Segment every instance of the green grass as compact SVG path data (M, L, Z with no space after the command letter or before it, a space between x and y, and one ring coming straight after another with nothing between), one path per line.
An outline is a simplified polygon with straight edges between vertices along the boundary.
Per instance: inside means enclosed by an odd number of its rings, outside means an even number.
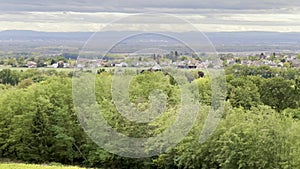
M39 68L32 68L20 67L16 67L6 66L0 65L0 71L3 69L8 69L20 71L22 70L25 71L29 69L46 70L44 71L51 70L55 70L59 72L61 71L70 72L71 72L75 69L73 68L65 68L61 69L57 68L45 68L47 67Z
M25 164L9 163L1 163L0 165L0 169L42 169L40 168L45 169L84 169L79 167L73 166L60 166L56 165L56 166L45 165L41 165Z

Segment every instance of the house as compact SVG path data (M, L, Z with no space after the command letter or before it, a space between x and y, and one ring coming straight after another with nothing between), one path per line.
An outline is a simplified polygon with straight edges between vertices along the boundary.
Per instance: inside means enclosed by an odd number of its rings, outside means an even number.
M260 61L252 61L251 64L251 66L257 66L258 67L263 65L264 64ZM270 63L265 63L266 65Z
M108 67L109 65L108 61L100 59L100 60L97 61L97 67Z
M50 66L52 68L64 68L69 67L69 64L67 63L62 62L64 61L60 61L56 63L55 63Z
M188 61L186 60L182 61L181 60L178 64L177 62L177 67L180 68L185 69L183 68L188 68Z
M274 61L269 61L267 64L268 66L273 67L277 67L279 65Z
M183 69L188 68L188 66L187 65L179 64L178 63L177 67Z
M227 59L227 65L232 65L236 63L237 62L233 59L229 59L228 61Z
M300 60L299 59L295 59L292 61L291 62L292 67L299 68L300 68Z
M82 68L80 69L85 68L85 65L80 63L75 66L78 68Z
M28 68L37 68L37 63L32 61L28 61L26 65Z
M128 64L124 62L123 62L119 64L115 64L115 67L128 67Z
M59 66L57 65L59 64L55 63L50 66L53 68L57 68Z
M199 66L199 61L194 59L193 59L189 61L188 64L188 68L191 69L196 69L197 67L198 64Z
M276 65L279 67L284 67L284 63L282 62L281 62Z
M68 63L64 63L64 68L70 68L70 64Z
M161 71L162 69L160 65L157 64L155 65L151 68L151 71Z

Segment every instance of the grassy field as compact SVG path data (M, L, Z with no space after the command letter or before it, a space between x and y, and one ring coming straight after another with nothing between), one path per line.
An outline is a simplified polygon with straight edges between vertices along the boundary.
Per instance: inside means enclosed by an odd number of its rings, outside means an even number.
M9 163L3 163L1 164L0 165L0 169L84 169L79 167L73 166L56 166L40 165L25 164Z
M0 70L4 69L8 69L21 71L22 70L24 71L30 69L45 70L52 70L61 71L65 71L70 72L74 70L74 68L65 68L61 69L55 68L45 68L47 67L43 68L34 68L18 67L13 67L0 65Z

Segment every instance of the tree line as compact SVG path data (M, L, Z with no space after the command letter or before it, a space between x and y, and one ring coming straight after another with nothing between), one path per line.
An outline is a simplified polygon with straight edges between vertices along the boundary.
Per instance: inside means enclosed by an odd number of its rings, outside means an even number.
M198 141L210 109L212 97L211 80L208 74L200 78L195 78L192 82L198 86L199 101L201 105L195 122L191 130L179 144L162 154L150 158L132 159L118 156L108 152L96 145L87 135L82 128L76 114L72 97L72 77L77 78L72 73L31 69L22 72L6 69L0 71L0 157L32 163L47 163L52 162L89 167L108 168L199 168L207 169L212 168L230 169L235 168L296 168L300 166L300 134L300 110L299 106L300 96L300 81L298 71L293 69L272 69L268 67L256 67L234 66L226 69L226 85L227 89L225 109L217 128L204 144ZM125 119L118 111L114 104L111 92L113 73L109 71L99 71L96 76L95 87L97 103L104 118L115 130L129 136L142 137L150 137L161 133L173 123L180 108L180 89L171 76L167 76L162 72L146 72L135 76L130 83L129 93L130 101L139 111L143 111L151 107L151 100L149 96L154 89L160 90L167 96L165 112L157 119L149 123L137 124ZM156 147L148 147L149 151ZM198 72L192 72L196 77Z

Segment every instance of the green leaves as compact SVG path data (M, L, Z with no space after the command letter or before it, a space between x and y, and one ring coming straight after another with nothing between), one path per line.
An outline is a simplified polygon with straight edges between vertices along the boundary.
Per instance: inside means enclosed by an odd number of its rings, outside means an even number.
M296 71L276 72L269 68L247 68L235 67L227 77L227 87L228 91L220 94L227 94L228 101L223 115L217 128L207 141L201 144L199 138L206 119L211 107L212 93L212 83L209 77L202 78L192 81L198 86L199 100L201 107L192 129L176 147L170 149L165 153L155 157L144 159L134 159L124 158L107 152L94 143L84 132L77 118L73 104L71 79L65 75L50 71L42 72L33 69L25 72L3 71L1 75L11 80L7 85L1 84L0 89L0 157L29 162L42 163L53 161L65 164L78 164L93 167L116 168L208 168L220 168L224 169L241 168L296 168L300 166L300 122L299 103L300 83ZM91 110L101 109L101 113L109 125L119 132L127 136L142 138L158 135L170 127L175 121L180 109L180 92L179 85L172 77L161 72L145 72L134 77L129 85L129 95L130 105L140 111L144 111L151 108L151 100L155 104L160 105L160 100L153 97L153 93L166 98L166 105L165 110L160 116L149 123L136 123L125 118L116 107L112 94L112 75L107 72L96 75L95 90L97 102L90 104L89 100L78 99L82 104L80 110L87 113ZM160 144L146 145L149 152L164 146ZM108 136L95 131L96 136L102 139ZM85 83L80 88L93 91ZM83 92L81 96L88 98L89 94ZM13 83L15 76L21 83ZM92 118L99 114L94 113L89 117ZM148 144L156 140L149 140ZM283 77L272 77L277 75Z
M239 168L243 169L254 168L297 168L299 163L299 149L295 147L299 145L299 139L297 136L299 129L295 130L296 125L299 127L299 123L288 117L277 114L271 108L264 106L259 106L259 107L246 111L242 109L233 109L226 113L226 117L221 122L211 138L203 144L200 144L197 140L198 137L197 132L186 137L186 139L173 150L171 150L167 153L160 156L156 161L159 166L170 166L175 165L181 168L222 168L226 169ZM196 130L201 130L201 125L196 125Z
M18 84L19 82L19 73L17 71L13 71L9 69L4 69L0 71L0 83L4 84L8 84L13 86Z
M22 89L8 90L0 99L0 115L1 119L0 128L0 135L2 136L0 140L0 149L2 152L2 157L10 157L14 159L20 159L25 161L40 162L55 161L65 163L72 163L75 158L84 158L79 153L77 149L74 150L74 145L77 144L81 145L85 138L83 137L84 133L78 124L77 117L73 109L71 93L71 83L70 79L55 77L39 84L30 86L26 90Z
M246 109L250 109L251 107L255 107L260 104L260 95L258 87L251 81L245 78L236 78L228 82L228 97L230 102L233 107L242 107Z
M276 78L266 79L260 88L261 98L262 102L265 104L270 106L275 109L279 111L281 111L287 108L296 108L298 105L299 99L299 95L298 95L296 90L295 89L295 85L294 81L289 80L285 80L282 78L278 77Z

